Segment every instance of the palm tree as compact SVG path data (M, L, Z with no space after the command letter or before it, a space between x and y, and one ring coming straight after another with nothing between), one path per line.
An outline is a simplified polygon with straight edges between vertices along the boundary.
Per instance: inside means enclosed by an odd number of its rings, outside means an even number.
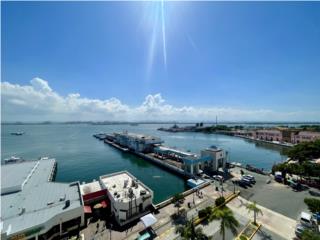
M248 213L249 212L253 211L254 215L254 223L256 226L256 218L259 213L262 215L263 215L262 210L259 208L258 207L256 203L257 202L254 202L249 204L245 207L248 209Z
M234 216L232 211L226 206L218 208L217 208L213 211L212 212L209 218L209 221L215 220L219 220L221 221L220 226L220 234L222 235L222 239L225 240L225 234L226 228L230 229L233 234L236 235L237 233L237 227L239 226L239 222L237 220Z
M195 228L195 226L193 220L194 219L187 221L185 225L179 225L176 229L176 233L179 233L182 238L183 239L190 240L202 240L211 239L208 237L203 233L202 228Z

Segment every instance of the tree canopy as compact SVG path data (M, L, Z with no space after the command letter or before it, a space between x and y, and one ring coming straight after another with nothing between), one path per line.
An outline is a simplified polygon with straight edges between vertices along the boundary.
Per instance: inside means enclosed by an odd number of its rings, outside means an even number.
M295 160L299 160L299 162L303 162L304 161L313 159L320 158L320 140L315 140L317 141L310 142L306 142L300 143L291 148L286 151L286 153L290 158Z
M317 213L319 212L320 214L320 200L315 198L305 198L304 201L307 206L308 206L309 210L313 213Z

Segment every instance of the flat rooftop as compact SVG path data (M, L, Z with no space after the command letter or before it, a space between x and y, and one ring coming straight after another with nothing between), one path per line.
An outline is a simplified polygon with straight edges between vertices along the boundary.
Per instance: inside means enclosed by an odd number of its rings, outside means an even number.
M26 229L41 225L57 215L81 206L82 202L78 183L56 183L50 181L54 172L56 164L55 159L42 159L38 161L29 161L18 163L6 164L1 166L1 180L2 184L1 189L1 233L5 232L9 235L17 233ZM65 201L70 199L70 206L65 209ZM7 191L11 188L15 188L15 191Z
M115 133L113 134L118 135L125 136L138 139L143 140L162 140L158 137L147 135L134 133L124 132L117 132L119 133Z
M102 188L99 181L95 181L88 183L84 183L80 185L80 190L82 195L84 195L95 192L102 190Z
M114 173L109 175L105 175L100 177L101 184L107 189L112 196L115 202L116 201L123 202L127 202L131 200L130 195L130 191L132 191L132 194L136 197L134 198L139 198L142 196L152 195L152 190L139 181L132 175L126 171L121 171L123 172Z
M158 146L157 149L161 151L164 151L173 153L178 155L181 156L196 157L197 155L195 153L187 152L180 150L168 147L162 146Z

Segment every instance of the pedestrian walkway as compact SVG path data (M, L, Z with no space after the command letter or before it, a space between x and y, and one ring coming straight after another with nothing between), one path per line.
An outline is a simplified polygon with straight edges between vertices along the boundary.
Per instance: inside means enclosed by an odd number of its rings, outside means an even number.
M257 205L262 211L263 215L259 215L257 221L263 225L264 227L272 232L274 232L285 239L293 239L295 236L294 230L295 232L296 221L283 215L266 208L262 206ZM250 202L241 197L237 197L237 198L227 204L230 209L235 212L242 216L246 216L249 218L253 218L253 213L248 211L245 206Z

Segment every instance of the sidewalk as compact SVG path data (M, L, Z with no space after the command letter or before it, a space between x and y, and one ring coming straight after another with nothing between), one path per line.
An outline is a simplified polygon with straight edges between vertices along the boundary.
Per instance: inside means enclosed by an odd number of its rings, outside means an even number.
M258 206L262 211L263 215L259 215L256 220L264 226L264 227L272 232L274 232L285 239L293 239L295 236L294 230L295 232L296 221L283 215L266 208L262 206L258 205ZM230 209L235 212L242 216L245 216L251 219L253 218L253 213L249 213L245 206L250 202L241 197L237 197L237 198L227 204Z

